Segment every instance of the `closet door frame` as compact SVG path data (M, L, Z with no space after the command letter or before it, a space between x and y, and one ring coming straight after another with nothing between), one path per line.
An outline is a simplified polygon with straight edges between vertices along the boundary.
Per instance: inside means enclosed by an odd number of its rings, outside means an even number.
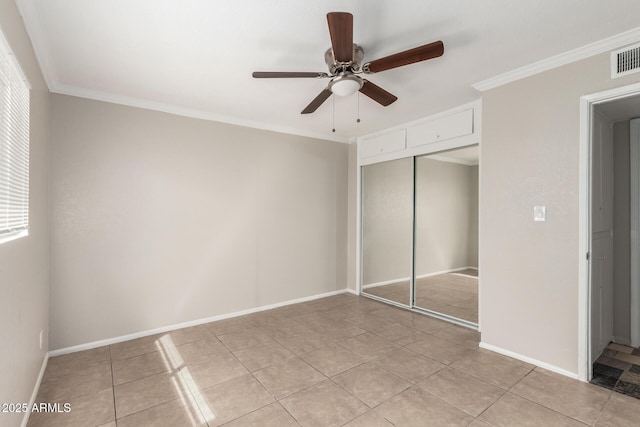
M416 192L415 174L417 157L455 149L468 147L476 145L480 146L480 141L476 140L472 141L465 139L460 140L454 139L422 146L419 150L407 150L371 158L358 158L356 182L357 190L356 217L357 221L356 234L356 257L357 261L356 276L356 294L377 300L406 309L433 317L475 330L480 330L480 303L481 281L478 279L478 298L479 320L478 324L437 312L415 306L415 260L416 252L415 248L416 232L416 208L415 204ZM411 275L410 280L410 306L398 304L386 299L372 296L363 292L363 260L362 245L363 233L362 212L363 190L362 171L365 166L408 157L412 157L412 191L413 195L412 206L412 242L410 268ZM480 157L479 164L479 173L481 177L482 162ZM480 205L481 191L479 191L478 201ZM478 255L480 264L481 252ZM480 234L477 239L480 243ZM479 178L479 187L481 183Z

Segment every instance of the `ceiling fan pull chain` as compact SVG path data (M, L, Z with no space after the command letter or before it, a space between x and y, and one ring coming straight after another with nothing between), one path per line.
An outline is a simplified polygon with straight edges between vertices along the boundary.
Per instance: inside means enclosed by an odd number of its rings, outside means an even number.
M360 108L359 110L360 102L360 92L358 92L357 95L357 118L356 122L359 123L361 122L360 117Z
M336 130L335 129L335 95L332 95L333 107L333 125L332 132L334 132L334 134Z

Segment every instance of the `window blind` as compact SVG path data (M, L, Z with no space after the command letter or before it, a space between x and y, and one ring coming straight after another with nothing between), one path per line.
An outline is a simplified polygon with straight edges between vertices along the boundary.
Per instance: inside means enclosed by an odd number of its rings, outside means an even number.
M28 229L29 187L29 88L25 78L4 37L0 33L0 238L8 234Z

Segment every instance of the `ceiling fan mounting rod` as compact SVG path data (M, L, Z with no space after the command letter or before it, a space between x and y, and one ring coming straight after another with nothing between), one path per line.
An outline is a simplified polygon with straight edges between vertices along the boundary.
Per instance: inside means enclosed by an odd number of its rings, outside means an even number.
M339 74L340 71L347 71L356 72L360 70L362 60L364 56L364 51L362 47L354 43L353 46L353 50L352 59L349 61L337 61L335 58L333 49L330 47L325 53L325 62L329 69L331 74Z

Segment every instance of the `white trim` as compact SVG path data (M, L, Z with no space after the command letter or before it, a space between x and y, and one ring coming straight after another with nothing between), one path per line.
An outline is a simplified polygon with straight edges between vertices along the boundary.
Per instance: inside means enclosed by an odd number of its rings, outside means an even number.
M410 281L410 277L404 277L406 278L393 279L385 281L377 282L371 284L365 285L362 286L362 290L377 287L384 286L396 283L404 282L408 282Z
M44 357L39 374L37 379L30 399L28 409L32 408L35 401L48 363L49 355L48 353L45 353ZM23 419L21 423L21 427L26 427L28 423L31 412L30 410L25 412Z
M631 232L630 258L631 262L630 305L630 346L635 347L640 346L640 265L638 260L640 260L640 153L640 119L632 119L630 123L630 199L631 212L630 216Z
M445 270L437 272L429 273L416 276L417 279L425 278L443 274L456 273L460 271L467 270L467 269L478 270L478 267L466 266L467 267L463 267L447 270Z
M590 279L589 262L587 255L590 251L591 237L590 222L590 161L591 107L589 102L583 97L580 101L579 161L579 176L578 249L578 278L579 282L578 301L578 378L583 381L590 381L592 374L592 367L590 350L591 346L590 327Z
M478 158L478 216L477 220L478 242L478 260L477 258L478 271L482 263L482 226L481 228L482 220L482 178L483 174L482 149L482 104L474 113L474 120L478 120L473 133L477 133L480 140ZM482 297L482 281L478 273L478 331L482 333L482 311L481 307Z
M229 116L206 111L153 101L146 100L127 96L62 85L54 85L54 87L50 87L51 92L59 94L77 97L150 110L163 112L180 116L241 126L251 128L331 141L345 143L351 142L349 137L340 137L332 133L326 133L310 132L306 130L292 127L279 126L268 123L250 120L239 117Z
M160 333L169 332L178 329L195 326L220 320L232 318L245 315L281 307L351 292L349 288L325 293L258 307L236 312L224 314L171 325L135 333L82 344L55 350L49 351L48 355L51 357L92 349L148 336Z
M357 219L356 228L356 260L357 264L356 269L356 288L358 295L362 294L362 267L363 263L362 256L362 181L362 167L359 162L359 144L356 143L356 221Z
M415 156L411 160L411 238L410 249L411 253L410 262L409 297L409 305L411 308L415 307L415 303L416 257L416 232L417 228L416 213L416 171L417 161ZM406 143L406 137L407 133L405 130L405 145Z
M359 296L358 292L355 290L348 288L346 289L346 293L349 293L354 295Z
M618 337L614 336L613 338L613 342L617 344L619 344L631 347L631 342L628 337Z
M508 350L484 342L480 342L478 347L487 350L534 365L552 372L554 372L573 379L580 379L577 374L542 361Z
M473 88L481 92L488 90L546 71L556 68L602 53L630 44L637 42L640 38L640 26L632 29L578 48L545 59L507 72L471 85Z

